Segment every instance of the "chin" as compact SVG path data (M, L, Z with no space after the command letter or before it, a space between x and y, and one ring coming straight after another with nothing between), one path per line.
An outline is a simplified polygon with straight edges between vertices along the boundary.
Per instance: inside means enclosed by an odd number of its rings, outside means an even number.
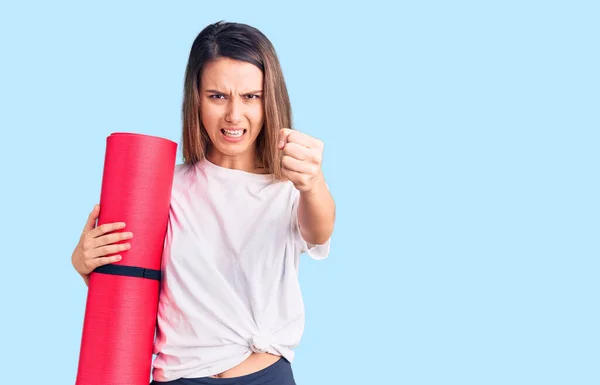
M215 150L219 153L226 156L231 157L237 157L242 155L248 152L249 150L249 146L232 146L214 145L213 148Z

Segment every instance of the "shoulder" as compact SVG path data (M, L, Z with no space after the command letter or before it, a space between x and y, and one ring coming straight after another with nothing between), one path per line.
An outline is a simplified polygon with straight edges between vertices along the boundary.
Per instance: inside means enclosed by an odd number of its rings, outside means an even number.
M174 172L174 178L177 179L188 174L193 170L194 166L194 165L190 164L180 163L175 165Z
M180 163L175 165L174 170L172 188L172 192L175 193L185 191L189 189L194 183L196 179L195 175L195 166L191 164Z
M190 164L180 163L175 165L174 172L174 183L179 183L184 181L193 177L195 167L197 167L193 164Z

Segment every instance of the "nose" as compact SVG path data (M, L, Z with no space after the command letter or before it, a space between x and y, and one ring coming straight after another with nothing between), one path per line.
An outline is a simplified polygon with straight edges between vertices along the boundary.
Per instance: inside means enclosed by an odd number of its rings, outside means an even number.
M225 119L228 123L235 124L241 122L242 110L242 106L240 101L236 98L232 98L227 108Z

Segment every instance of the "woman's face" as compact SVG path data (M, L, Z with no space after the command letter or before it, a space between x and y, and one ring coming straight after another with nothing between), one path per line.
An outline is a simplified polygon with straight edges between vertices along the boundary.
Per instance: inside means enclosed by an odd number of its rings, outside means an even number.
M200 82L200 112L201 120L212 142L211 157L219 160L229 157L251 162L255 161L255 145L256 139L263 126L264 119L263 98L263 75L260 69L250 63L224 58L220 58L206 64L203 69Z

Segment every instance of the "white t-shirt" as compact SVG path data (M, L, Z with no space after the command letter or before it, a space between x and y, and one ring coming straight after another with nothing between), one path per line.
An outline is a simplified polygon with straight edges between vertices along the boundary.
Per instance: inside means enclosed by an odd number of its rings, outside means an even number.
M290 181L272 181L271 176L223 168L204 159L192 166L176 165L168 226L163 257L161 291L158 310L158 328L154 349L153 378L161 382L182 378L211 376L231 368L245 360L253 352L267 352L283 356L291 362L294 356L293 349L300 341L304 327L304 307L298 280L299 257L303 251L316 260L325 258L329 255L330 239L323 245L310 246L303 240L298 227L297 211L299 192Z

